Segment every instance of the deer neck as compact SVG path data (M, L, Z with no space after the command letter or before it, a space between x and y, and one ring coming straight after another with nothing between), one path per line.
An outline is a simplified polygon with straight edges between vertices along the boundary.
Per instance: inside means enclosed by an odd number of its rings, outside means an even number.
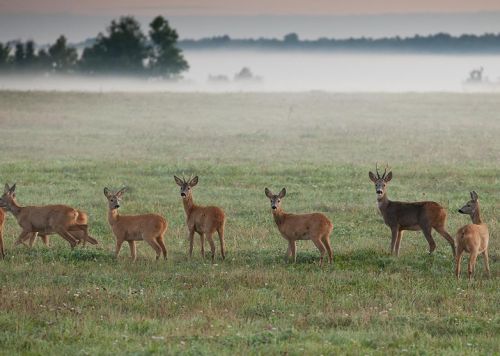
M475 210L471 217L473 224L478 224L478 225L483 223L481 218L480 215L480 210L479 205L478 205Z
M114 225L118 220L119 216L118 209L109 209L108 214L108 221L110 225Z
M279 207L279 208L272 210L273 217L276 224L279 226L284 223L285 218L285 214L283 210Z
M190 194L185 198L183 200L183 205L187 216L189 217L195 207L195 205L193 201L192 194Z
M387 196L387 193L385 193L382 197L378 198L377 196L377 204L380 211L381 209L381 211L386 209L389 202L389 200Z
M6 206L6 210L11 212L17 220L20 214L23 209L15 200L13 200L9 202L7 208Z

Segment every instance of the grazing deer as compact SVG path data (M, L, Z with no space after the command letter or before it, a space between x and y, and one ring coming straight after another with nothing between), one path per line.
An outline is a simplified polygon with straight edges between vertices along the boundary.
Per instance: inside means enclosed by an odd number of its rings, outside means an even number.
M268 188L265 188L265 195L270 199L273 217L280 233L288 242L287 258L292 257L294 263L296 260L296 240L311 240L320 252L320 266L322 265L324 254L328 252L329 263L333 262L333 254L330 242L330 235L333 229L333 225L329 219L323 214L319 213L303 214L293 214L285 213L281 207L281 200L286 196L286 190L284 187L278 195L273 194Z
M17 245L30 238L37 233L41 235L46 235L56 233L69 242L72 249L80 242L72 233L76 231L81 231L84 240L91 242L96 240L88 235L87 228L87 224L81 224L80 211L68 206L64 205L28 206L22 207L17 203L15 190L16 184L11 187L6 183L4 193L0 199L0 207L5 209L13 214L22 230L22 231L15 243Z
M432 236L432 230L433 228L448 241L455 257L455 249L454 240L446 230L445 226L447 218L446 210L442 206L435 202L430 201L418 202L401 202L389 200L387 196L387 184L392 180L392 171L387 172L387 166L381 177L376 165L376 175L370 171L369 176L370 180L375 184L378 208L383 218L386 225L390 227L392 233L391 248L391 254L399 255L400 244L402 236L404 230L417 231L422 230L425 237L429 245L429 253L431 253L436 249L436 244Z
M0 208L0 252L2 260L5 257L3 241L3 230L5 219L5 214L4 210Z
M168 228L168 224L165 218L157 214L131 215L120 215L118 211L121 199L126 189L125 187L113 194L108 188L104 188L104 194L108 201L109 210L108 213L108 221L116 238L116 244L115 257L117 258L123 242L127 241L129 245L132 259L134 262L136 259L136 241L144 240L155 250L157 261L162 253L165 260L167 257L167 250L164 243L164 236Z
M201 255L205 257L204 244L205 236L210 244L212 263L215 258L215 245L212 236L217 230L220 241L220 246L222 259L225 260L224 232L225 222L225 216L224 212L221 208L213 206L198 206L193 203L192 188L198 184L198 175L188 181L174 176L175 181L180 188L180 194L183 200L183 204L186 215L186 221L188 229L190 246L189 249L189 256L192 257L195 231L200 235L201 247Z
M489 235L488 227L481 220L478 196L476 191L470 192L471 200L458 210L459 213L468 215L471 217L472 223L464 226L459 229L456 236L456 246L457 250L456 259L456 277L459 278L460 274L460 268L462 256L464 251L470 253L470 257L468 267L468 276L470 280L474 272L476 261L479 254L484 253L485 269L489 276L490 274L488 251Z

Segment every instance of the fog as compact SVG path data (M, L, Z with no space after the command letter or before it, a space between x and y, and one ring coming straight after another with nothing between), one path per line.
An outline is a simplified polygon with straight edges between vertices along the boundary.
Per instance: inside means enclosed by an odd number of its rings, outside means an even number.
M500 56L405 55L399 54L351 54L331 52L322 53L286 52L218 51L197 51L185 51L185 55L191 67L184 75L184 80L175 83L157 80L137 79L129 78L79 77L75 75L57 76L40 74L17 76L0 75L0 89L19 90L104 91L183 91L220 92L243 91L309 91L316 90L336 92L429 92L500 91L500 84L494 85L500 79ZM484 67L484 74L491 84L471 87L463 84L471 69ZM244 67L248 67L255 76L260 77L256 80L234 80L234 74L238 72ZM210 75L228 77L225 81L208 81Z

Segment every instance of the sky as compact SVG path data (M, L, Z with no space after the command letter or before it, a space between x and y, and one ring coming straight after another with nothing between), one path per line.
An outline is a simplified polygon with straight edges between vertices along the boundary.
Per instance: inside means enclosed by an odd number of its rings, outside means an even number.
M99 31L103 31L110 20L121 15L135 15L145 27L154 15L163 14L177 28L181 38L197 38L228 34L233 37L281 37L288 32L297 32L301 38L335 37L339 38L364 36L375 37L400 35L405 36L443 32L454 34L469 33L500 32L500 0L342 0L166 0L88 0L82 1L60 0L0 0L0 41L15 39L33 39L41 43L52 41L61 33L65 33L71 42L78 42L96 35Z

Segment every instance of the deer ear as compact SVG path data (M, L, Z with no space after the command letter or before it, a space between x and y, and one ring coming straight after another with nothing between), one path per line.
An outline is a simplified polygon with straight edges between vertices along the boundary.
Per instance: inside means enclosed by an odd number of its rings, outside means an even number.
M478 194L474 191L470 192L470 193L472 200L477 201L478 199Z
M198 176L195 176L194 178L190 180L189 185L192 187L196 186L198 183Z
M387 182L391 181L392 177L392 171L390 171L386 176L384 179L386 183Z
M280 198L284 198L286 194L286 190L284 187L280 192L278 196Z
M14 193L16 188L16 183L15 183L10 187L9 191L10 193Z
M109 190L106 186L103 191L105 196L108 197L111 195Z
M10 190L10 188L8 184L6 183L4 187L4 193L8 193Z
M174 179L177 185L182 186L183 184L183 180L182 180L176 176L174 174Z
M375 183L376 183L377 179L373 172L370 171L369 173L369 177L372 182Z
M273 197L273 194L266 186L265 191L265 195L270 199L274 198Z
M115 196L119 198L126 192L127 188L128 187L124 187L118 191L115 195Z

